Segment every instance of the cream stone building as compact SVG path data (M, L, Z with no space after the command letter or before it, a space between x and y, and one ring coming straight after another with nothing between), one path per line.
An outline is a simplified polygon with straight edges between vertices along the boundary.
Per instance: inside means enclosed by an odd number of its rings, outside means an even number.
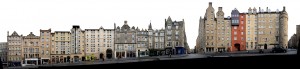
M70 36L71 38L71 33L68 31L55 31L52 35L51 33L52 37L52 47L50 48L52 48L51 52L52 50L51 55L51 63L60 63L71 62L72 58L70 57L71 51L70 46L71 48L71 41Z
M103 57L108 59L115 58L114 56L113 58L114 36L114 30L112 29L105 29L102 27L98 28L100 29L85 29L85 33L86 39L85 37L86 43L86 55L89 56L93 56L97 58L95 59L100 59L100 54L103 54Z
M245 18L246 16L246 22L245 20L246 26L246 50L252 50L256 49L257 43L257 29L258 31L257 26L258 26L257 23L257 10L254 6L253 10L251 7L248 9L248 13L244 13L246 14Z
M52 44L50 43L52 42L51 39L52 38L51 35L51 29L46 30L42 30L41 28L40 33L40 44L39 42L40 50L40 55L41 63L44 64L49 64L50 62L50 56Z
M22 46L22 55L21 55L23 59L21 59L25 61L24 62L23 64L34 64L38 65L39 63L39 58L41 57L40 52L40 40L39 38L41 37L34 35L31 31L29 35L28 33L28 35L23 37Z
M287 34L287 26L288 22L287 20L288 18L287 13L284 6L283 11L272 11L267 7L266 11L262 10L264 9L259 8L259 13L257 14L258 18L257 16L258 25L257 23L258 29L257 28L258 36L257 34L258 40L258 46L262 49L268 49L273 48L273 47L278 45L287 48L288 39Z
M85 34L84 30L81 29L79 25L73 25L72 30L71 28L70 43L71 43L69 48L70 50L70 54L71 62L77 62L81 61L85 59L85 52L84 50L86 46L85 45Z
M219 52L224 52L228 50L226 49L230 49L231 45L231 18L229 17L224 17L224 13L222 9L222 7L218 7L218 12L216 13L217 15L216 22L217 20L216 26L217 30L216 31L217 35L216 33L216 42L218 42L214 44L216 44L215 50Z
M16 65L22 64L21 63L23 58L22 57L22 36L24 35L19 35L15 30L10 36L8 31L7 36L8 50L7 59L8 63L12 63Z

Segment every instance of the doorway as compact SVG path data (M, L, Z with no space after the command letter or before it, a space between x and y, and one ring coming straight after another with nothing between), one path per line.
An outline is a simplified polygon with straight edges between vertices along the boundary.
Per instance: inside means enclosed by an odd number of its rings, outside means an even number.
M240 44L234 44L234 47L238 50L236 51L240 51Z

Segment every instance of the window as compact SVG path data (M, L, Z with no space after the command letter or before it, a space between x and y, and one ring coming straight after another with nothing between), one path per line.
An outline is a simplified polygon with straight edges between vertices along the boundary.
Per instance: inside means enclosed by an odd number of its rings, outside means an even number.
M250 35L250 31L248 31L248 35Z
M237 26L234 26L234 29L237 29Z
M238 32L234 31L234 35L237 35L237 33Z
M178 26L176 26L176 29L178 29Z
M170 35L171 35L171 31L167 31L167 34Z
M238 37L234 36L234 40L237 40L237 38Z
M249 19L247 23L250 24L250 20Z
M242 24L245 22L242 20L241 23Z
M171 26L167 26L168 29L171 29Z
M178 35L179 33L179 31L175 31L177 32L174 34Z
M241 35L245 34L243 33L245 32L241 32Z

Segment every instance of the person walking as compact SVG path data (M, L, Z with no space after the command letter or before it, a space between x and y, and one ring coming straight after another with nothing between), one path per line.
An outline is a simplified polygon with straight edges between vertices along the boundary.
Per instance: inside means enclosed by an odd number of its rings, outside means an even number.
M171 58L172 52L170 49L169 54L170 59Z

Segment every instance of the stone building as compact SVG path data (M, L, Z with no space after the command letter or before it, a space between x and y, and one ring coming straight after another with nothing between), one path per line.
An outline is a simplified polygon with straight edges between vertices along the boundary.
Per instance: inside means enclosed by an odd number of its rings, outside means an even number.
M282 11L276 10L278 11L271 11L271 10L267 8L267 9L268 10L264 11L260 7L258 13L256 8L251 9L251 8L248 9L248 13L241 13L236 9L235 8L232 12L231 18L228 18L229 21L230 19L232 24L231 29L231 43L231 47L226 50L235 51L243 50L264 49L269 49L275 46L284 46L286 49L288 43L287 39L288 15L284 7ZM217 18L215 16L214 11L214 7L213 9L212 4L210 1L209 6L206 10L205 16L204 18L200 17L198 34L196 47L196 51L203 52L213 52L220 51L218 47L221 43L221 47L224 42L219 40L219 37L223 37L227 35L218 35L223 32L222 31L222 30L216 28L222 28L222 25L218 23L222 23L222 16L218 16L224 13L220 12L221 8L220 7L217 13Z
M200 17L199 26L199 34L197 39L198 39L196 43L198 49L195 49L199 52L215 52L226 51L230 50L231 46L231 34L232 36L231 29L231 22L232 22L230 17L224 17L224 13L221 6L218 8L217 17L215 17L214 10L214 9L211 2L209 2L208 9L207 7L206 12L204 18Z
M51 35L51 29L47 29L49 30L40 30L40 39L39 37L40 41L39 45L40 47L40 56L41 62L42 64L46 64L50 63L50 56L52 44L50 43L52 42L51 39L52 38Z
M8 31L7 36L8 49L7 60L9 64L8 64L9 66L13 64L13 65L20 66L22 61L22 39L23 35L19 35L15 30L10 36Z
M84 30L81 29L79 25L73 25L72 30L71 28L70 43L71 43L69 48L70 50L70 57L72 62L78 62L85 59L85 55L84 51L85 47L84 49L85 45L85 36L84 32L85 34ZM67 59L69 58L68 56Z
M7 42L0 42L0 57L1 55L0 60L1 58L0 62L1 61L5 63L7 62L7 56L8 46Z
M231 46L231 18L229 17L224 17L224 13L222 9L222 7L218 7L218 12L215 14L217 14L216 23L217 21L216 25L217 29L216 27L217 32L215 33L217 33L216 37L217 35L216 40L217 38L216 42L217 42L216 44L217 46L215 50L219 52L224 52L228 50Z
M114 29L105 29L102 27L98 28L100 29L85 29L85 33L86 39L85 37L86 43L86 56L90 56L95 55L93 56L97 58L95 59L100 59L98 58L103 57L99 55L102 54L104 58L110 59L112 58L116 58L114 57L113 56L114 42L113 38L114 40Z
M246 50L252 50L256 49L257 41L257 10L254 6L253 10L251 7L248 9L248 13L244 13L247 15L245 16L247 20L244 22L247 23L245 29L246 29L245 33L246 31L246 37L247 35L246 40Z
M136 37L137 43L137 55L136 53L137 57L142 57L147 56L147 53L149 56L148 51L149 53L148 47L150 47L149 43L150 44L149 42L151 41L147 40L154 37L150 37L148 33L149 31L153 30L149 28L148 30L150 30L148 31L145 29L141 29L141 31L138 27L136 28L137 34L136 32L137 36L137 39ZM151 47L153 47L152 45Z
M114 40L115 44L114 42L115 53L114 51L115 55L113 56L118 57L125 58L130 57L128 58L132 57L136 57L136 53L139 51L136 51L137 45L136 46L137 42L136 38L137 36L135 27L130 27L127 22L128 21L124 21L124 25L121 27L117 26L116 28L116 24L114 28L115 28L115 33L114 37L116 38L114 38L115 42Z
M50 53L51 57L51 63L62 63L71 62L72 60L71 55L70 57L71 51L71 41L70 36L71 38L71 33L68 31L54 31L54 33L51 33L52 40L51 55Z
M165 36L165 40L164 38L165 44L165 52L166 50L165 54L186 54L186 47L188 46L186 42L185 28L185 24L184 20L180 21L172 21L171 17L170 16L166 19L165 20L165 30L164 30L166 34L164 34Z
M22 46L22 53L21 57L22 55L22 60L24 60L24 64L34 64L38 65L39 63L39 58L41 57L40 52L40 36L38 36L34 35L31 31L29 35L28 33L28 35L23 37Z

